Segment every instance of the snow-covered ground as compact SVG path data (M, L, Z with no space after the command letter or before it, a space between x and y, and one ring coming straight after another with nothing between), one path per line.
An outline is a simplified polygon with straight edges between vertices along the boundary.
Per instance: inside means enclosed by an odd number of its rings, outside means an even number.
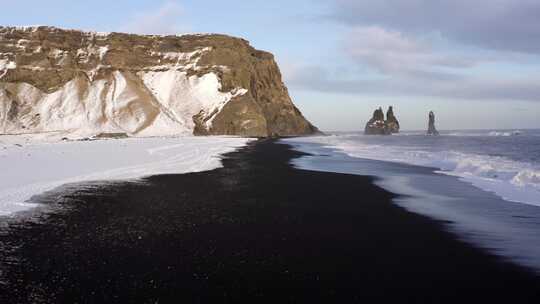
M250 139L231 137L178 137L117 139L88 141L47 142L46 137L39 141L22 136L0 136L0 216L8 215L34 207L31 201L32 196L51 190L64 184L85 181L131 179L160 174L195 172L210 170L222 166L218 155L232 151L246 144Z

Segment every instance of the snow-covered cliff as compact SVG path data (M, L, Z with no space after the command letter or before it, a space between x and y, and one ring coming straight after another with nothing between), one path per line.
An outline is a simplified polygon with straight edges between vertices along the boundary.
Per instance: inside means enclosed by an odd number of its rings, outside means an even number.
M89 136L101 133L124 133L133 136L176 135L181 134L214 135L224 134L250 136L313 134L316 130L292 103L272 55L252 48L246 40L220 35L145 36L117 33L97 33L58 29L53 27L0 27L0 134L57 132L76 137Z

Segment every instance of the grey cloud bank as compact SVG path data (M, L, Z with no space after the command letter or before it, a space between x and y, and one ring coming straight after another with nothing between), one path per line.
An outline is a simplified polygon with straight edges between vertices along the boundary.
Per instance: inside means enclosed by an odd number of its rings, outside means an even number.
M449 98L469 101L474 100L484 101L503 100L540 101L540 85L540 78L520 78L514 79L494 78L482 79L457 75L443 74L424 74L420 72L403 76L391 76L373 79L340 79L332 75L340 75L339 71L333 72L319 66L305 66L296 68L286 82L293 88L333 93L393 96L423 96Z
M344 31L335 33L341 36L340 54L349 62L341 65L298 65L287 73L289 84L293 87L316 91L362 95L405 96L422 96L468 100L498 100L540 102L540 74L525 68L539 64L540 36L540 1L522 0L479 0L475 1L453 0L385 0L343 0L327 1L313 0L319 3L325 3L330 13L320 17L340 26ZM355 77L342 71L353 66L358 70ZM345 73L350 77L340 77Z
M329 15L333 20L354 26L361 25L375 25L406 32L424 33L431 32L441 33L444 37L465 43L493 49L537 53L540 49L540 27L538 23L540 12L540 1L534 0L442 0L438 1L426 0L395 0L377 1L335 0L334 11Z

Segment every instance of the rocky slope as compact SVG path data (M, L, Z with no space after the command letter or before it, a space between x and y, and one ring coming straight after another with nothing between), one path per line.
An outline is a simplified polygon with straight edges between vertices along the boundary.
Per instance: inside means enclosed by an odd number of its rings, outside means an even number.
M30 27L24 28L0 27L0 133L8 134L23 133L62 132L75 136L85 136L103 133L124 133L134 136L185 134L207 135L280 136L309 134L318 131L302 115L292 102L272 54L254 49L246 40L221 35L146 36L117 33L97 33L58 29L53 27Z

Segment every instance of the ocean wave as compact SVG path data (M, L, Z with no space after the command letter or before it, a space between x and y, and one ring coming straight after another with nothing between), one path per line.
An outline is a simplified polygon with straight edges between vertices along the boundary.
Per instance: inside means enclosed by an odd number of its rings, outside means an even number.
M511 182L515 185L520 186L526 186L530 185L536 187L540 186L540 171L538 170L533 170L525 169L527 170L522 170L512 178Z
M515 136L522 135L523 133L522 131L518 130L513 130L515 131L504 132L496 131L492 131L488 133L488 136L506 136L504 137L511 136Z
M506 137L524 135L526 132L519 130L490 130L492 131L486 130L488 131L448 131L446 132L442 130L441 135L447 136L470 137Z
M320 143L328 147L342 151L348 155L354 157L409 164L434 168L441 173L456 176L480 188L497 194L507 200L532 204L540 206L540 165L509 159L505 157L470 153L458 151L429 151L417 146L410 146L366 143L362 141L362 137L357 136L356 138L335 136L313 138L308 140Z

